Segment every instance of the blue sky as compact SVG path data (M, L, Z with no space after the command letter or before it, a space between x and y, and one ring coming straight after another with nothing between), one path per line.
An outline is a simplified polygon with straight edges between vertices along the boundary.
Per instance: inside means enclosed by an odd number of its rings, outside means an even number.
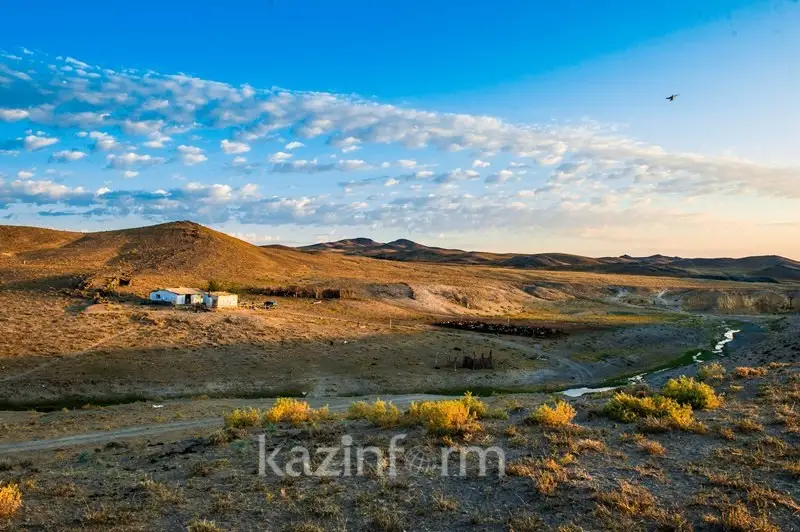
M800 137L800 66L791 58L800 56L800 5L790 0L749 1L595 2L293 2L264 0L234 4L138 1L135 9L98 2L3 5L0 25L0 216L8 223L91 230L190 218L258 243L303 243L361 235L383 240L407 237L434 245L505 251L563 251L596 255L657 252L690 255L780 253L800 258L800 244L793 237L800 228L800 162L795 139ZM663 98L673 92L681 94L673 104Z

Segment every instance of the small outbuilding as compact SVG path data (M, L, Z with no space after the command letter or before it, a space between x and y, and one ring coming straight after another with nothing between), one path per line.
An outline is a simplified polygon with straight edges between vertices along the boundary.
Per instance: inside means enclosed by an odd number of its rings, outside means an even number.
M174 305L181 305L200 304L204 302L204 292L196 288L178 287L176 288L165 288L154 290L150 292L150 300L154 302L166 303Z
M203 293L203 302L207 308L219 308L234 307L238 306L238 295L233 293L218 291L210 292Z

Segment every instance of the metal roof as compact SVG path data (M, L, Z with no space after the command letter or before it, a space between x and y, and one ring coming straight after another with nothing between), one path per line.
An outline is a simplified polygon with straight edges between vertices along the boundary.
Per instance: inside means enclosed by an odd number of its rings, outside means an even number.
M203 291L199 289L194 288L180 287L174 288L161 288L153 291L167 291L173 293L177 295L202 295Z

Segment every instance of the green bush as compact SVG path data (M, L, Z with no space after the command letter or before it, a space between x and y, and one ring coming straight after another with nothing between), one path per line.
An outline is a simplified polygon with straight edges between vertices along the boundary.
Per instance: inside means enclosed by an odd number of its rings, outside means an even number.
M603 413L610 418L627 423L638 421L647 418L666 419L670 425L680 428L687 428L692 425L694 421L691 405L682 405L673 399L657 395L645 397L635 397L620 391L604 406Z
M681 376L677 379L670 379L664 386L661 393L666 397L673 399L679 403L684 405L688 405L697 410L713 409L718 407L722 404L722 400L716 394L713 388L707 384L695 381L692 377Z
M726 369L718 362L711 363L702 365L698 370L697 375L698 381L705 381L720 380L726 375Z

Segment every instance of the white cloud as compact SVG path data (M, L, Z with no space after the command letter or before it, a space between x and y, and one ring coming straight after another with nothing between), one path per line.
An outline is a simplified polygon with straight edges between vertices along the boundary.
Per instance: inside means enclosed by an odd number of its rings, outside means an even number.
M120 155L114 154L110 154L105 157L110 167L118 169L122 169L137 165L142 166L160 164L164 162L164 158L154 157L148 154L138 154L134 152L128 152Z
M433 151L460 152L442 159L455 161L452 171L435 170L406 158L397 163L404 176L381 171L342 187L365 195L339 203L340 188L329 196L255 199L243 189L206 185L154 192L109 190L99 200L94 193L42 184L39 192L6 182L0 185L0 204L27 202L38 204L62 190L62 201L78 211L92 202L93 213L154 217L203 217L202 207L212 201L225 208L215 209L213 215L247 223L274 222L329 225L340 223L424 230L435 226L447 231L473 227L480 220L488 226L512 228L533 224L555 227L557 222L573 228L585 223L619 223L623 218L605 211L639 208L621 227L646 219L642 213L658 204L683 205L690 197L716 205L733 195L785 202L800 198L800 171L794 167L778 167L730 157L713 157L669 150L625 136L612 128L591 122L575 124L511 124L494 117L434 112L393 106L355 96L234 86L183 75L102 70L69 63L73 71L63 72L59 61L52 70L35 55L0 70L0 97L10 88L24 97L9 105L26 109L2 109L2 119L24 120L53 132L65 127L81 127L96 151L114 151L107 165L122 171L165 162L162 158L137 154L133 145L162 149L173 134L182 146L176 153L187 165L207 160L202 148L228 137L231 149L254 139L268 138L284 146L270 171L317 173L388 169L389 164L368 164L365 160L431 155ZM488 157L496 153L515 160L487 178L490 185L520 179L524 168L538 166L535 175L548 180L534 190L516 191L509 187L464 186L477 196L468 198L457 185L480 178L477 170L489 167ZM315 144L328 144L338 153L361 148L364 160L319 155L319 160L294 160L289 155L304 143L290 140L295 137L321 137ZM24 138L3 142L0 153L15 154L21 149L42 149L41 141L55 143L59 134L30 132L31 143ZM245 175L261 167L236 156L224 169ZM359 219L352 221L353 205L357 205ZM99 128L115 132L119 140ZM504 167L494 158L492 167Z
M514 172L506 169L507 170L501 170L494 174L487 177L485 181L486 183L495 184L501 184L506 182L510 180L514 177Z
M8 122L12 122L21 120L26 118L30 115L29 111L21 109L0 109L0 120Z
M241 142L230 141L226 139L223 139L220 144L223 151L227 154L239 154L248 152L252 149L248 144Z
M451 171L435 176L434 182L441 184L452 184L456 182L476 179L480 177L479 173L473 170L462 170L460 167Z
M339 168L343 170L366 170L372 168L369 164L362 160L343 160L338 163Z
M87 154L78 150L63 150L54 153L50 156L52 161L61 162L70 162L79 160L85 157Z
M23 170L19 171L16 174L19 179L28 179L34 176L35 174L34 172Z
M122 122L122 128L124 132L130 135L150 135L161 131L165 124L164 120L152 120L136 121L127 119Z
M93 150L108 151L121 147L116 139L111 135L107 133L98 131L91 131L87 136L95 141L93 146Z
M268 160L273 163L280 163L285 161L293 157L292 153L283 152L279 151L271 155Z
M149 135L149 140L142 143L143 146L154 149L164 148L166 142L172 141L172 138L160 132L156 132Z
M133 178L138 176L139 175L138 171L127 170L123 172L123 177L126 178Z
M180 145L177 149L180 158L185 165L192 166L207 161L207 158L204 154L202 149L196 146Z
M333 171L347 171L368 170L372 168L369 164L362 160L342 160L329 163L321 163L315 158L314 160L297 160L289 162L276 163L272 168L272 172L285 173L317 173Z
M36 151L59 142L59 139L51 137L47 137L35 135L27 135L24 139L24 146L26 150L32 151Z

